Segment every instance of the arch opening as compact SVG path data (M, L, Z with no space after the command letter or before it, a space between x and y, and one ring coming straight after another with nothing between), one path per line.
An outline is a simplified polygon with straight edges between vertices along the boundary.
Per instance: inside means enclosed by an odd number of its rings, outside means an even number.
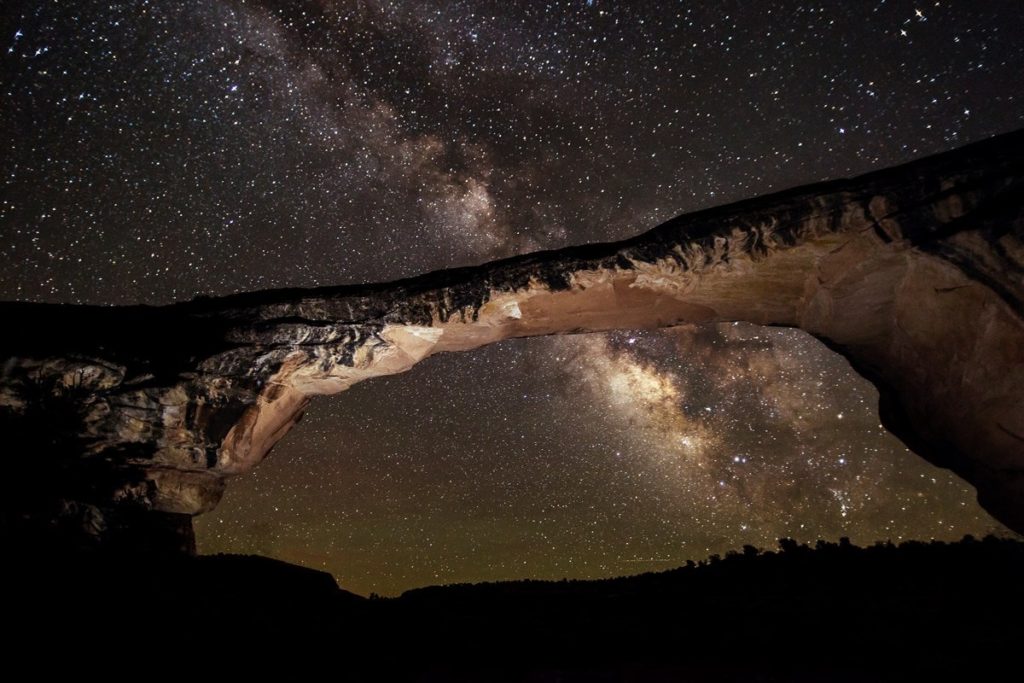
M973 489L954 474L921 460L879 423L876 390L841 357L801 330L733 323L507 341L460 354L439 354L407 372L362 383L339 395L312 402L302 422L252 473L234 480L218 509L196 520L199 551L266 554L331 572L345 588L362 593L394 594L419 585L528 578L602 578L666 569L749 545L771 547L783 536L805 541L848 537L858 544L914 538L954 540L966 534L1013 534L977 505Z

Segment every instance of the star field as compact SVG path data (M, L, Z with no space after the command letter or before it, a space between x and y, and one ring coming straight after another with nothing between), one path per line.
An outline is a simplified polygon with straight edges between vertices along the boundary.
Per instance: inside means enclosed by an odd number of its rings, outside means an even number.
M891 165L1021 127L1024 8L1017 2L571 2L205 2L6 3L0 23L0 174L0 295L5 299L115 304L158 303L259 288L379 281L533 250L630 236L678 214L806 183ZM221 507L197 522L203 551L261 552L331 570L347 589L391 593L426 583L524 577L605 576L662 568L747 544L772 545L777 537L952 538L999 528L976 504L968 485L920 460L878 426L875 391L821 345L800 332L728 325L713 328L518 341L427 362L407 375L380 379L314 404L304 421L254 474L233 482Z

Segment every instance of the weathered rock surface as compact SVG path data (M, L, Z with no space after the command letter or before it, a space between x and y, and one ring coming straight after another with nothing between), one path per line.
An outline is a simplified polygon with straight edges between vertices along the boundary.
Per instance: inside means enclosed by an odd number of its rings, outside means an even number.
M545 252L378 285L264 291L160 307L96 307L0 303L6 333L0 344L0 417L6 454L2 532L18 542L77 543L89 546L190 548L190 517L216 506L228 477L252 469L292 427L313 395L339 393L356 382L406 370L433 353L464 350L512 337L737 320L800 327L826 342L880 389L882 421L917 453L974 483L982 505L1007 525L1024 532L1024 130L866 176L812 185L676 218L631 240Z

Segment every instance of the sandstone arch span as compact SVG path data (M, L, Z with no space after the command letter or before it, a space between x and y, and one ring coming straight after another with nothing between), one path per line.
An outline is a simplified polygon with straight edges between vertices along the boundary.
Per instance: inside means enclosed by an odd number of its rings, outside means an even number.
M357 382L408 369L431 354L471 349L506 338L733 320L800 327L828 344L878 387L884 424L925 459L952 469L977 487L981 504L1006 525L1024 532L1024 130L858 178L826 182L682 216L627 241L544 252L384 284L256 292L160 307L95 307L0 303L7 331L1 343L0 411L10 463L4 491L4 532L16 542L190 549L191 517L217 505L227 477L252 469L298 420L311 397L342 391Z

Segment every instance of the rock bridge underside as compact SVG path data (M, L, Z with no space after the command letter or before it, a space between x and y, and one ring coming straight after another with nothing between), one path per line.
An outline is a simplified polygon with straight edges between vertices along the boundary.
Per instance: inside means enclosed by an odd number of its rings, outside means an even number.
M249 471L292 428L313 396L340 392L357 382L407 370L431 354L467 350L507 338L728 321L799 327L825 342L878 387L883 424L923 458L956 472L976 487L981 505L1011 528L1024 532L1024 130L858 178L826 182L682 216L629 240L545 252L383 284L255 292L159 307L97 307L12 303L0 304L5 333L1 342L0 413L5 453L2 530L9 543L42 548L180 551L194 550L191 518L216 506L228 478Z

